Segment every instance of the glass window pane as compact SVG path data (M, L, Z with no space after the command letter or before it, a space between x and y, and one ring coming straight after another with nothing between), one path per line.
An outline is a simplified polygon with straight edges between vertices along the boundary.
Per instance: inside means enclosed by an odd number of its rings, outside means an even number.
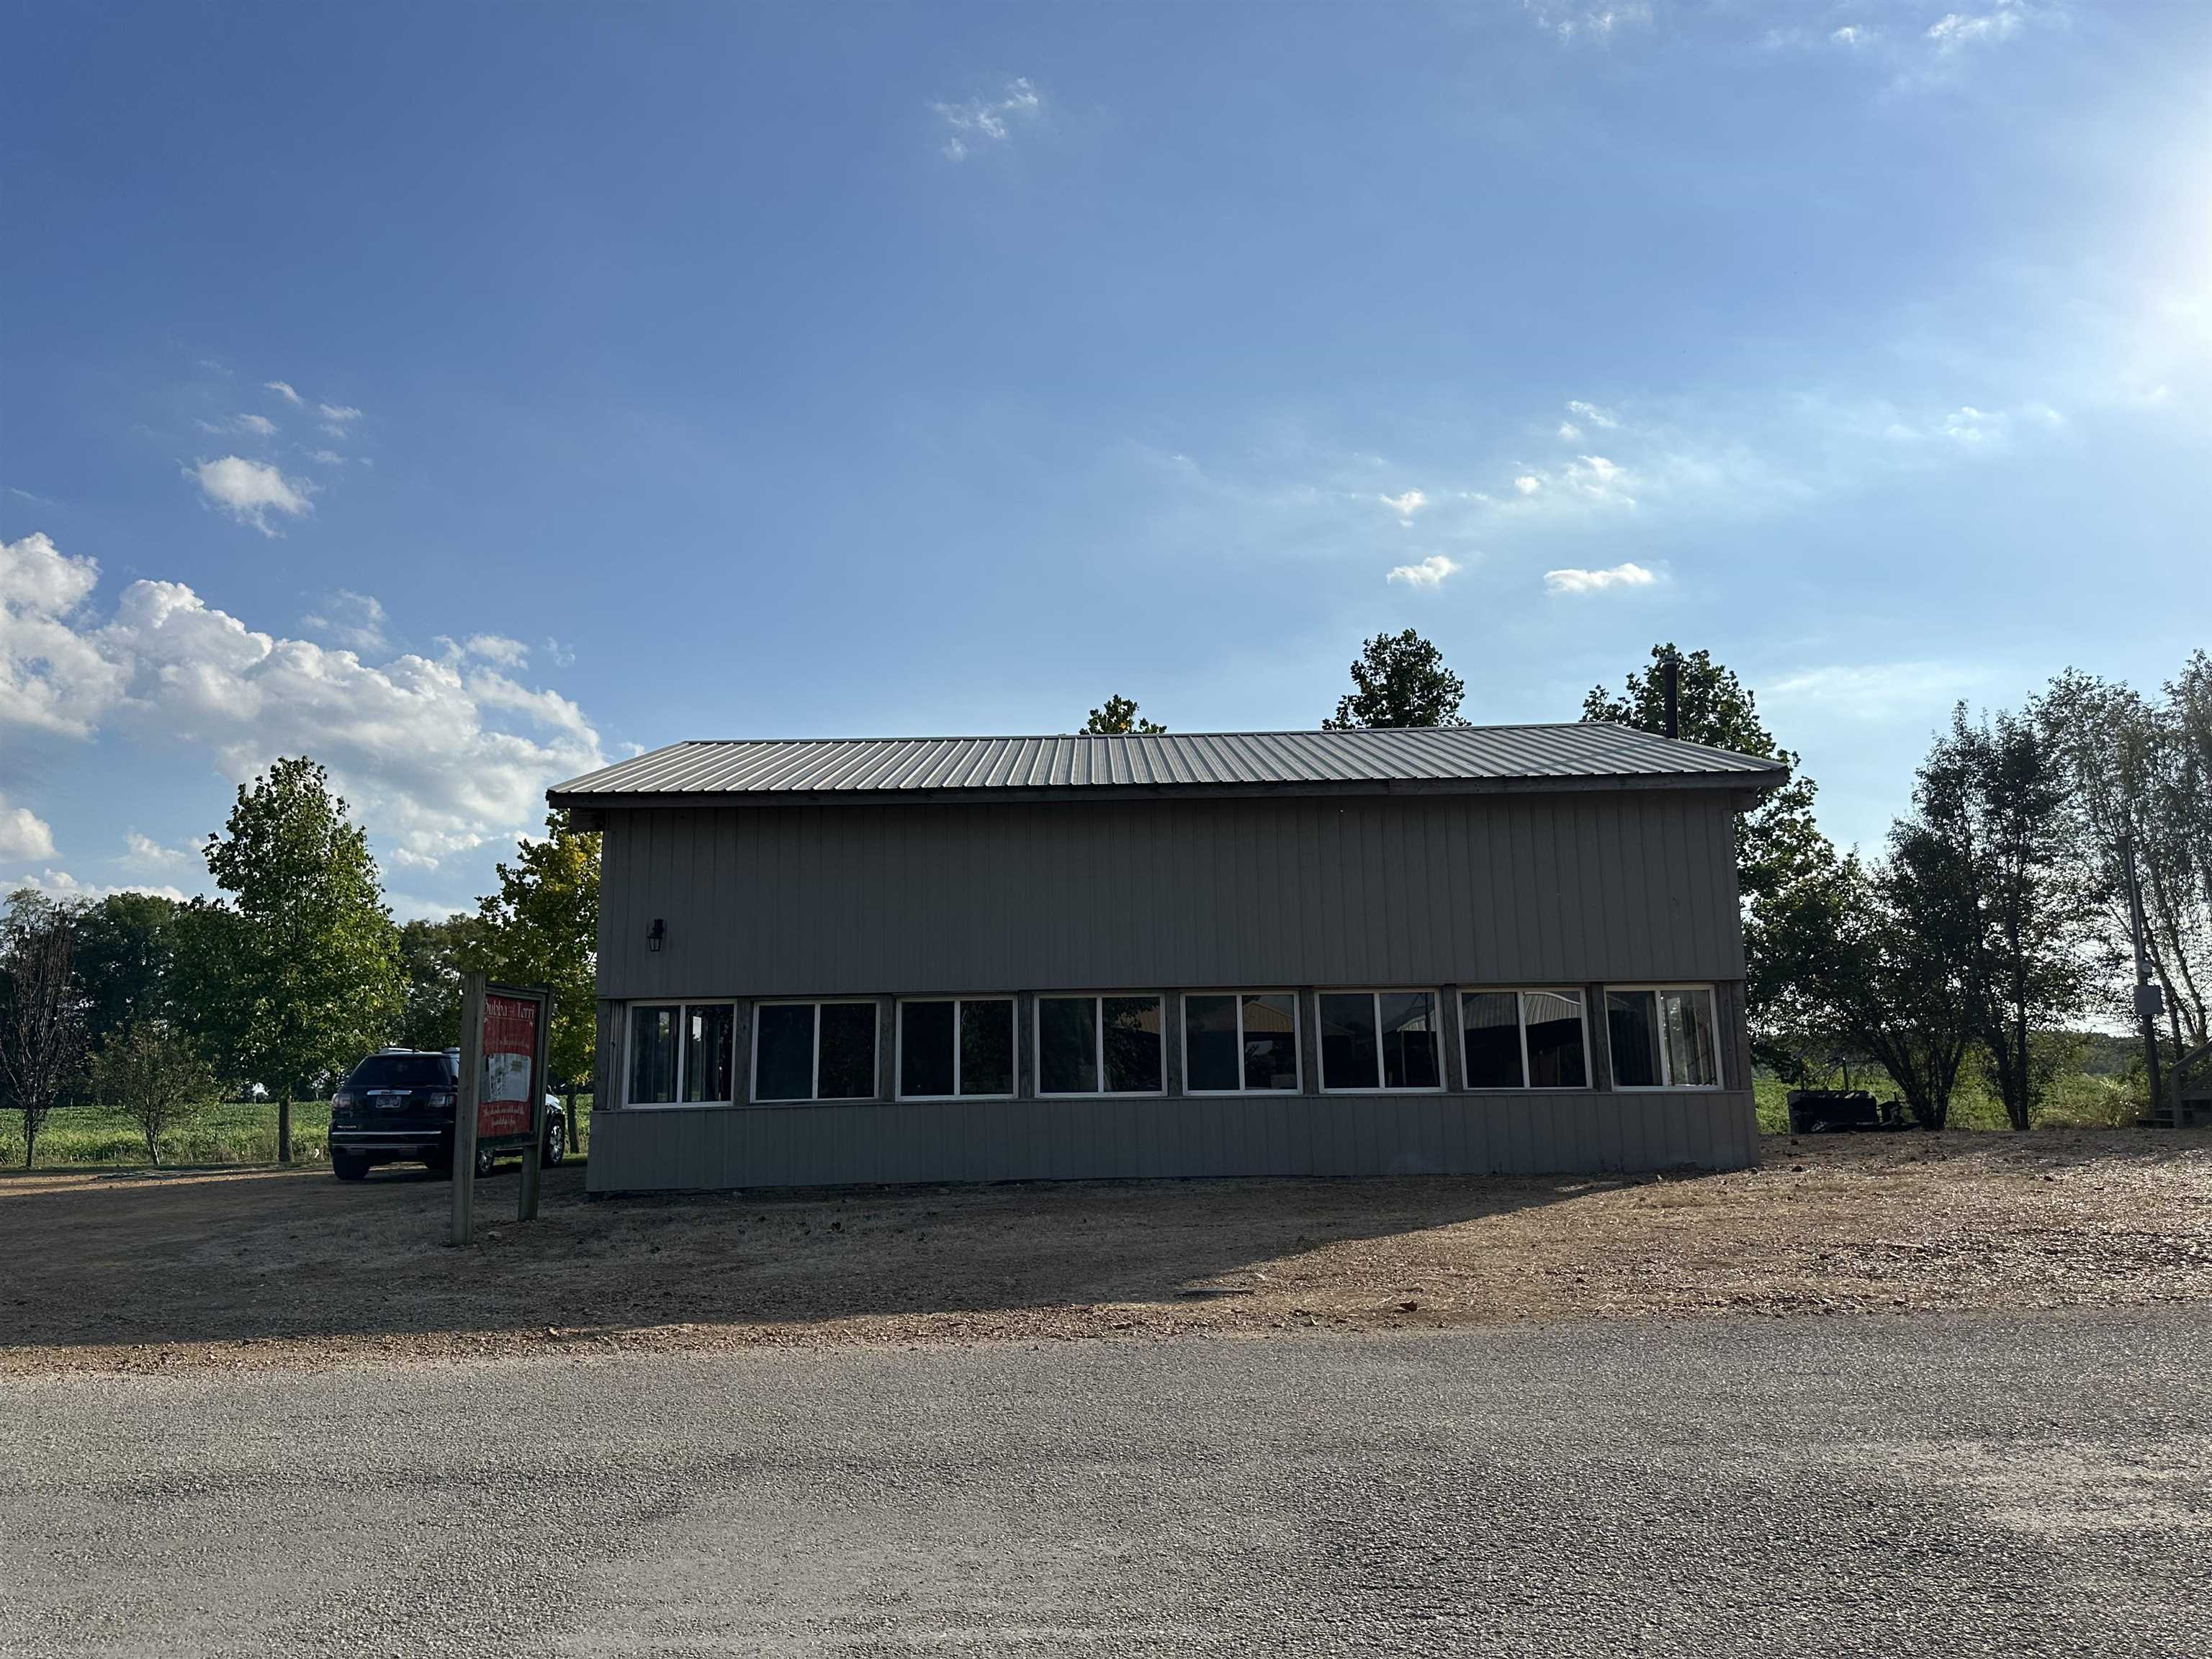
M959 1091L964 1096L1011 1096L1014 1091L1013 1003L1010 999L962 1001L959 1010L960 1069Z
M1618 1087L1656 1087L1662 1080L1658 1032L1654 1014L1654 998L1651 991L1607 991L1607 1022L1614 1085Z
M1296 1033L1296 997L1291 994L1261 994L1244 996L1242 1007L1243 1084L1246 1088L1295 1091L1298 1083Z
M820 1047L817 1097L823 1100L872 1098L877 1092L876 1044L878 1031L878 1008L874 1003L824 1003L820 1009Z
M955 1092L954 1060L955 1004L951 1001L907 1001L900 1004L899 1094L910 1097L951 1096Z
M1466 993L1462 997L1463 1048L1468 1089L1521 1088L1523 1085L1517 994L1511 992Z
M684 1011L686 1034L683 1100L688 1103L728 1103L733 1099L732 1050L734 1025L732 1006L727 1005L688 1006Z
M1040 1092L1047 1093L1097 1093L1096 1000L1090 998L1046 997L1038 999Z
M1237 1027L1237 999L1232 995L1187 995L1183 1000L1187 1076L1184 1086L1192 1091L1225 1091L1238 1089L1240 1074Z
M1333 1089L1374 1089L1379 1083L1379 1050L1372 994L1323 994L1318 998L1324 1087Z
M1103 998L1106 1090L1110 1092L1158 1092L1164 1088L1163 1001L1159 997Z
M1669 1082L1672 1086L1712 1086L1719 1082L1711 993L1702 989L1666 990L1659 994Z
M1529 1086L1542 1088L1582 1088L1589 1086L1583 1026L1583 1005L1581 996L1569 993L1531 992L1524 998Z
M757 1042L754 1098L762 1101L787 1101L811 1099L815 1008L811 1004L763 1004L756 1008Z
M667 1103L675 1102L679 1035L679 1009L672 1006L634 1006L630 1044L630 1074L629 1099L635 1103Z
M1384 993L1378 997L1385 1088L1425 1088L1436 1086L1439 1080L1439 1061L1432 994L1424 992Z

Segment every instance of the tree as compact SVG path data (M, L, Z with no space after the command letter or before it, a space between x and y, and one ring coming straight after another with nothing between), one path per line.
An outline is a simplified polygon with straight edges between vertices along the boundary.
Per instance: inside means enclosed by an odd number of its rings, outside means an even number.
M175 946L176 918L183 907L179 902L157 894L119 891L83 907L78 916L75 966L84 1004L87 1042L94 1047L134 1018L171 1015L169 980Z
M1620 696L1596 686L1585 697L1581 717L1662 734L1666 728L1664 667L1670 658L1678 661L1677 732L1683 740L1781 762L1790 769L1790 780L1736 819L1737 865L1747 954L1747 1012L1754 1057L1790 1080L1802 1081L1808 1072L1808 1052L1791 1030L1793 994L1826 945L1826 933L1838 922L1830 908L1838 892L1838 854L1814 819L1815 782L1803 773L1799 756L1779 746L1759 714L1753 694L1705 649L1683 656L1670 641L1652 647L1649 667L1630 674Z
M2055 679L2033 709L2039 732L2061 768L2066 803L2049 830L2067 844L2061 878L2070 884L2097 939L2109 1014L2131 1020L2135 956L2123 849L2132 844L2142 890L2148 963L2162 991L2175 1050L2203 1042L2208 1037L2208 979L2212 979L2212 862L2206 858L2211 752L2201 758L2191 733L2191 672L2212 692L2212 663L2200 653L2180 679L2170 684L2163 707L2124 685L2069 669Z
M1398 635L1379 635L1366 641L1360 657L1349 666L1355 690L1340 699L1334 716L1322 722L1322 730L1421 727L1467 725L1458 712L1464 696L1463 682L1444 665L1440 650L1409 628Z
M478 900L478 915L459 951L464 964L505 982L549 987L556 998L548 1061L552 1083L572 1097L570 1121L575 1123L572 1096L591 1081L597 1036L595 971L600 872L600 836L575 828L567 813L550 813L544 838L523 842L516 860L496 866L499 891Z
M403 983L401 1009L393 1042L416 1049L438 1050L455 1046L459 1039L462 974L479 929L476 918L459 915L442 919L409 921L399 928L398 948Z
M1960 878L1948 890L1953 908L1972 941L1972 966L1965 997L1969 1019L1996 1083L2010 1124L2021 1131L2031 1127L2050 1077L2032 1036L2057 1027L2081 1006L2085 976L2078 894L2063 877L2063 842L2051 830L2067 807L2066 783L2057 756L2030 716L2001 713L1974 726L1961 703L1917 775L1914 816L1904 833L1933 837L1958 864Z
M6 1103L21 1114L25 1168L31 1167L37 1137L61 1095L80 1075L85 1054L83 1011L74 974L76 915L71 907L54 902L28 889L14 893L4 917L0 917L0 991L4 991L5 1017L0 1023L0 1088L5 1088Z
M145 1140L150 1161L160 1167L161 1135L194 1113L215 1091L215 1076L196 1046L172 1021L157 1018L135 1018L110 1033L93 1062L93 1081L96 1097L125 1111L137 1123Z
M290 1104L349 1066L388 1033L402 1002L397 935L364 831L348 818L346 803L331 793L325 769L304 757L281 759L239 792L223 835L211 837L204 851L210 870L228 902L195 907L176 964L197 1007L204 1010L224 1072L241 1081L260 1081L278 1099L278 1159L290 1162Z
M1165 734L1166 726L1139 716L1138 702L1119 696L1111 696L1103 707L1091 709L1083 731L1091 734Z

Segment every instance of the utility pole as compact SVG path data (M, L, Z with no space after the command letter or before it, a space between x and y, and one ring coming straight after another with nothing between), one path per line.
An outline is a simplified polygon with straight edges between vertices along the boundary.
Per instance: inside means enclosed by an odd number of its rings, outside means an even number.
M1677 739L1679 735L1680 663L1679 654L1669 649L1662 665L1663 708L1664 736L1669 739Z
M2158 1121L2163 1091L2156 1023L2163 1004L2161 988L2152 981L2146 938L2146 927L2132 835L2123 835L2120 845L2129 902L2136 975L2134 1006L2143 1036L2152 1121ZM2174 1113L2174 1127L2180 1127L2178 1104Z

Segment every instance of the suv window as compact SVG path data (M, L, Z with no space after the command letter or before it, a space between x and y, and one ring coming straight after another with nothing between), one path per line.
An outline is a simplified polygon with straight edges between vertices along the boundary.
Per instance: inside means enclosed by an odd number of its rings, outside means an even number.
M371 1055L358 1064L347 1080L351 1086L366 1089L387 1089L446 1086L454 1080L445 1055L431 1054L383 1054Z

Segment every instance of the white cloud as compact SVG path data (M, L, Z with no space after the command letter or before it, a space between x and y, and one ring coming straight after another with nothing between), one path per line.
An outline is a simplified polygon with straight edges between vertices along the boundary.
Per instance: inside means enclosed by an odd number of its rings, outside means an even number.
M301 627L320 634L341 647L368 654L380 653L389 647L384 627L387 618L384 606L373 596L342 589L335 591L325 602L322 612L302 617Z
M1571 414L1592 426L1601 428L1614 428L1620 424L1618 419L1614 415L1588 402L1577 400L1569 402L1566 406Z
M237 418L239 427L261 436L273 436L277 429L274 422L263 416L247 413L240 415Z
M463 643L463 649L466 653L505 667L519 669L527 665L530 648L522 642L506 636L487 634L472 635Z
M1427 504L1428 498L1421 489L1413 489L1395 496L1383 495L1377 498L1402 519L1410 520L1412 516Z
M12 544L0 543L0 726L12 725L78 738L88 736L103 709L121 692L124 676L80 630L73 619L100 580L96 561L62 555L45 533L35 533Z
M327 465L344 465L346 457L334 451L325 448L310 452L310 459L319 463Z
M1966 45L1998 42L2012 38L2021 26L2024 13L2013 0L1998 0L1994 10L1984 15L1948 13L1926 30L1926 38L1945 50L1954 50Z
M1412 586L1433 589L1439 586L1447 577L1457 572L1462 567L1445 555L1432 555L1415 564L1395 568L1389 573L1388 580L1394 582L1402 581Z
M48 867L38 875L26 877L6 884L11 889L27 888L50 899L93 902L119 893L142 893L183 902L189 896L176 886L136 884L104 884L83 882L67 872Z
M50 825L25 807L8 807L4 796L0 796L0 862L13 862L54 857L55 850Z
M1601 592L1619 587L1639 587L1651 585L1657 580L1653 572L1632 562L1626 562L1604 569L1565 568L1548 570L1543 574L1547 591L1557 594L1577 594Z
M288 477L272 465L232 455L185 469L207 497L231 515L272 537L276 533L268 520L271 513L296 517L309 513L313 486L307 481Z
M352 423L362 417L363 412L356 408L325 403L319 404L317 411L319 416L322 430L334 436L346 437Z
M155 870L174 867L196 862L198 855L193 848L170 848L134 830L125 835L126 851L121 861L135 868Z
M1556 34L1563 41L1586 40L1602 42L1610 39L1615 29L1623 25L1650 23L1651 13L1648 0L1616 0L1615 3L1594 5L1565 3L1561 0L1523 0L1523 7L1538 26Z
M5 549L6 631L0 635L0 717L84 738L111 732L163 746L203 749L227 778L242 782L279 755L307 753L323 762L374 833L421 864L508 836L540 819L546 785L605 763L597 734L576 704L555 692L523 684L497 666L404 654L374 665L351 652L256 631L179 583L139 580L124 589L111 620L98 624L82 613L98 573L93 560L60 555L43 536Z
M1874 31L1863 26L1846 25L1834 29L1828 38L1832 43L1847 48L1856 48L1873 38Z
M1956 699L1989 680L1988 672L1974 665L1931 661L1908 661L1887 664L1825 665L1793 672L1759 689L1759 696L1779 704L1815 706L1826 712L1862 720L1939 718Z
M949 131L941 150L949 159L957 161L968 157L975 143L1001 143L1011 136L1012 120L1035 118L1041 107L1041 98L1027 78L1018 78L1007 83L1004 97L993 100L976 99L957 104L938 102L933 107Z
M1532 495L1539 492L1542 486L1541 480L1534 475L1523 475L1516 477L1513 481L1514 487L1522 496Z
M1563 441L1578 441L1583 435L1582 428L1571 422L1562 422L1557 429L1557 434Z
M295 405L301 405L305 403L300 393L289 384L282 380L273 380L264 383L264 389L276 392L289 404Z

